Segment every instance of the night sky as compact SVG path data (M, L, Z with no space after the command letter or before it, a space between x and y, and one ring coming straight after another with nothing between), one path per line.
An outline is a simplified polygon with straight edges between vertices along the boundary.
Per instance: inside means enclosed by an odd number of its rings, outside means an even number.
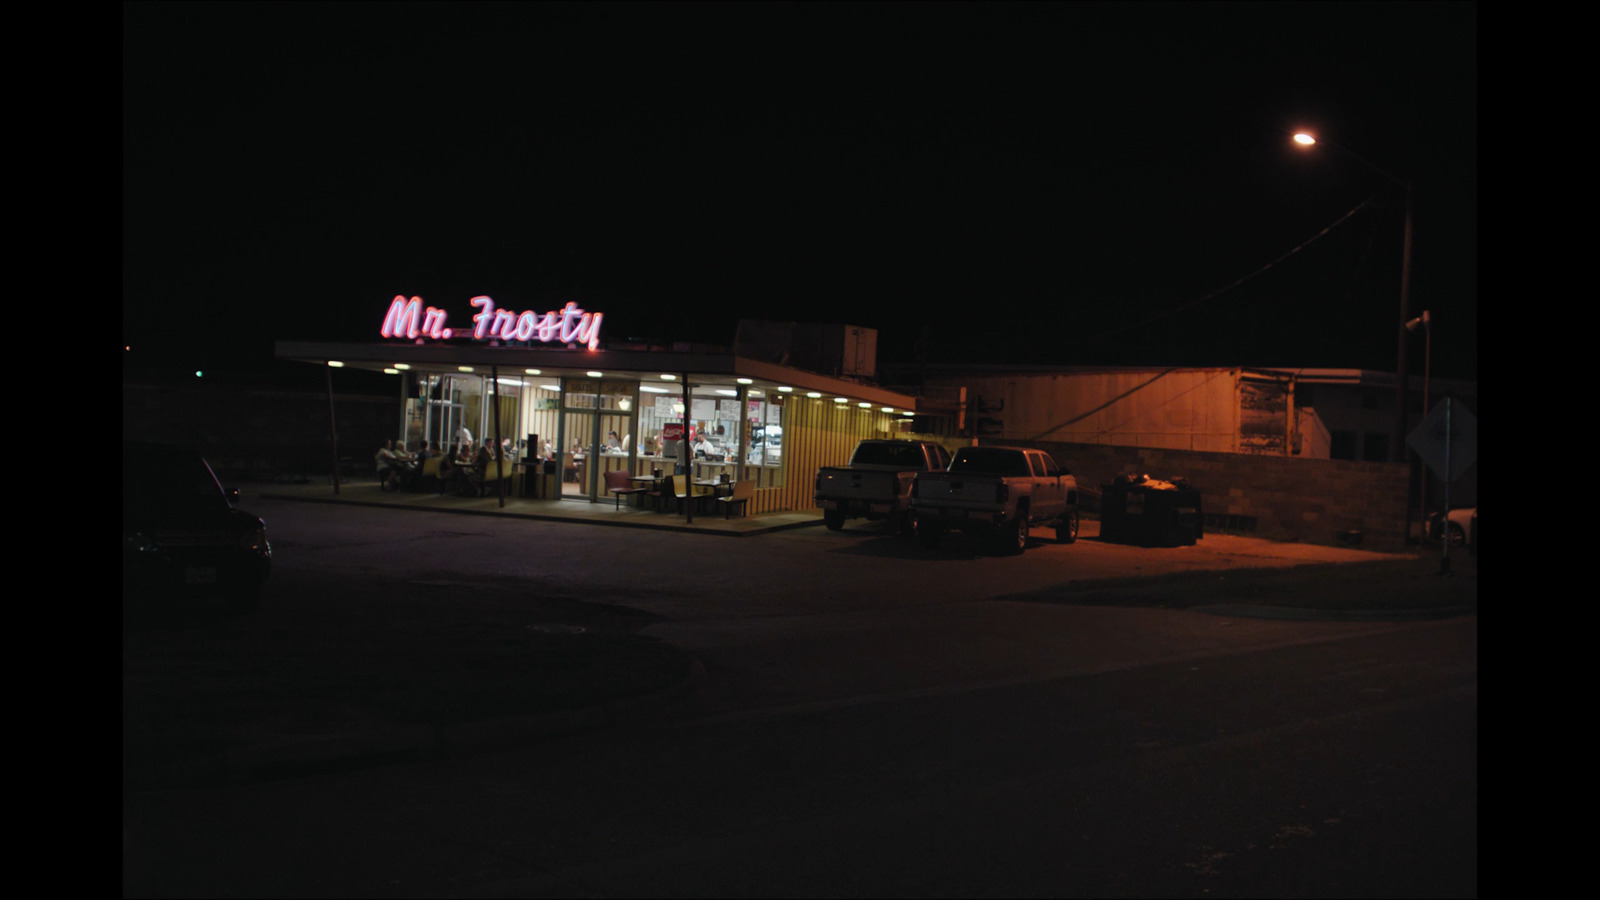
M170 369L267 367L274 339L373 340L392 296L417 295L463 324L478 293L514 310L557 308L569 300L605 314L602 342L638 338L730 344L738 318L844 323L879 328L879 362L1011 362L1068 365L1252 365L1394 369L1405 192L1373 167L1415 183L1412 315L1431 310L1434 375L1476 379L1476 3L714 3L212 3L124 5L124 342L139 365ZM1301 127L1339 144L1306 152L1288 140Z

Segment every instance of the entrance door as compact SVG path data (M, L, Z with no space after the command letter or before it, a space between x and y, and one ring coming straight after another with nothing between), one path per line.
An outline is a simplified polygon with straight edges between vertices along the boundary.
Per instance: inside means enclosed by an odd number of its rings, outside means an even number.
M637 449L633 438L637 382L590 379L568 379L563 382L563 394L559 459L562 470L562 497L582 497L592 501L602 498L605 471L616 469L632 472Z

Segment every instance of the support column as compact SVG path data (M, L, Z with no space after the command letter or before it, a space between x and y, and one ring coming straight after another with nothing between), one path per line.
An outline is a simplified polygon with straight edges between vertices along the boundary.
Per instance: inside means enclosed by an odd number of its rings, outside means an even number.
M336 496L340 493L339 472L339 456L337 450L337 438L333 388L331 380L331 372L333 367L325 365L330 417L330 440L332 451L332 475L333 489Z

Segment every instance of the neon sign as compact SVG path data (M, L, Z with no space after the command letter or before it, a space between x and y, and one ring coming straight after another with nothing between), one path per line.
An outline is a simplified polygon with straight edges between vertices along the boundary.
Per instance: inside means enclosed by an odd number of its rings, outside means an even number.
M495 307L490 297L481 295L471 299L471 304L481 310L473 316L474 328L471 336L477 340L531 341L586 344L591 351L597 348L603 313L585 311L569 301L563 309L542 314L527 310L517 313ZM379 331L386 338L401 337L413 340L423 337L439 340L452 338L453 330L446 326L447 312L429 305L424 311L421 298L395 295Z

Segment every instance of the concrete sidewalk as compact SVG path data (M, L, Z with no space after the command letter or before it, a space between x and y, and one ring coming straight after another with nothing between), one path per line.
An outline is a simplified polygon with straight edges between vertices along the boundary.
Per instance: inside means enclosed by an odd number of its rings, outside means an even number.
M479 498L448 494L383 491L375 481L367 480L341 484L337 495L328 483L242 485L240 489L256 492L265 499L402 508L430 511L624 527L740 537L823 524L820 510L795 511L724 517L722 510L693 513L692 522L685 513L657 511L630 506L625 498L620 506L610 497L594 503L584 499L536 499L494 496Z

